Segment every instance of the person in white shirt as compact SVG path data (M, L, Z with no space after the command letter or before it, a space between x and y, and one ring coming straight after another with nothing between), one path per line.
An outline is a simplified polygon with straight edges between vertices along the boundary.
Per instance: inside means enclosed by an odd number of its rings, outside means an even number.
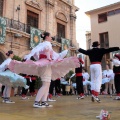
M88 85L91 85L91 83L92 82L88 81L90 77L86 69L84 69L82 70L83 80L84 92L85 95L88 95Z
M112 98L112 87L114 79L114 74L112 68L111 70L108 64L106 66L106 70L103 71L103 76L102 83L105 84L105 89L103 93L104 94L108 94L108 87L109 89L110 95Z
M9 65L12 60L13 56L14 56L13 51L9 50L11 51L9 51L5 54L9 57L0 65L0 83L4 85L5 85L5 87L3 93L3 101L1 102L8 103L15 103L14 101L10 100L11 87L16 87L21 86L26 87L26 79L23 77L17 74L10 71L8 67L9 67Z

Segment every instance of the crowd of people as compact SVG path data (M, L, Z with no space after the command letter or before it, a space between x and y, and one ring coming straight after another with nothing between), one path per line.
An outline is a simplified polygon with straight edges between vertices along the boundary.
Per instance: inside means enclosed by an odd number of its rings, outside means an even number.
M33 107L37 108L46 107L53 107L46 101L57 101L51 98L53 97L51 96L55 95L59 97L66 92L72 93L70 94L75 94L75 92L78 96L77 99L84 99L89 93L93 96L91 98L92 102L96 101L100 103L101 101L99 97L99 93L106 95L109 93L112 98L113 90L116 91L116 96L115 100L120 100L120 86L119 88L120 83L119 79L120 75L120 55L115 54L114 58L112 59L113 65L113 69L114 70L110 69L109 65L106 65L106 70L102 70L101 61L104 54L119 50L119 47L112 47L107 49L103 48L99 48L99 44L100 45L98 41L93 42L92 47L94 48L87 50L86 50L79 48L78 51L88 56L90 60L90 73L88 73L86 69L85 70L83 66L84 62L83 60L74 56L75 57L66 57L68 52L71 48L69 48L65 50L60 53L56 53L52 48L52 43L51 45L52 38L49 32L43 32L43 34L41 34L41 38L43 38L43 42L38 44L35 48L33 48L29 54L24 56L23 61L12 60L14 54L11 50L6 53L8 57L0 66L0 82L2 85L2 93L3 103L16 103L10 99L10 95L11 89L12 87L16 88L21 87L21 98L24 100L28 99L27 94L29 88L29 92L31 96L36 96L33 105ZM34 89L36 79L37 77L41 77L42 84L37 93L35 93L35 87ZM66 81L64 77L71 69L75 69L75 73L70 77L69 81ZM76 79L76 80L73 84L71 80L74 75ZM34 57L34 60L30 59Z

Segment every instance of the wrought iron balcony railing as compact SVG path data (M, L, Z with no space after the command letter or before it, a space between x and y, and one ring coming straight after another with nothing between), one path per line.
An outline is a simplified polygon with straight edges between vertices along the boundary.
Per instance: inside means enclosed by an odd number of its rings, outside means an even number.
M29 33L30 35L30 25L22 23L18 21L11 19L6 18L7 25L6 23L6 25L7 27L19 30L23 32Z
M19 21L7 18L6 17L6 22L7 24L6 25L7 27L15 29L20 31L25 32L29 34L30 34L30 25L19 22ZM58 41L56 42L61 43L61 36L60 38L57 34L55 37L55 41ZM70 45L73 46L72 43L72 41L70 41Z

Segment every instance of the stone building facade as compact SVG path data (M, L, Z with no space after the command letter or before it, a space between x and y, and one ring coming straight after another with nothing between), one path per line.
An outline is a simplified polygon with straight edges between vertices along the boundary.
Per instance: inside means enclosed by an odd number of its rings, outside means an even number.
M55 36L55 41L52 42L54 50L58 52L60 52L62 47L61 38L65 38L66 39L70 42L70 46L72 46L71 51L71 56L75 55L75 52L78 47L78 43L76 41L76 23L76 16L75 12L79 10L78 9L74 4L74 0L0 0L0 16L6 20L6 33L4 43L0 43L0 63L6 58L5 54L8 50L12 49L14 52L14 54L22 58L25 54L28 54L31 49L30 46L30 41L31 37L30 28L31 26L42 31L46 31L50 32L52 36Z

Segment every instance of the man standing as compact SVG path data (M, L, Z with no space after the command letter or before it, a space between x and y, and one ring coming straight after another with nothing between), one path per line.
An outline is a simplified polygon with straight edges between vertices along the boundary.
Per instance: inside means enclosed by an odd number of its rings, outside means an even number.
M100 102L100 98L99 100L98 95L99 94L102 80L102 76L101 61L104 54L119 50L119 47L112 47L107 49L103 48L98 48L99 44L100 45L98 41L94 41L96 42L93 42L92 47L94 48L87 50L85 50L80 48L78 51L86 55L88 55L91 63L90 67L91 77L91 85L92 99L90 99L94 102L95 99L97 102Z
M77 92L79 96L78 95L77 99L84 99L84 95L83 82L82 69L82 64L84 64L84 61L83 63L82 59L79 58L80 67L76 68L75 67L75 71L76 75L75 73L76 77L76 84Z

